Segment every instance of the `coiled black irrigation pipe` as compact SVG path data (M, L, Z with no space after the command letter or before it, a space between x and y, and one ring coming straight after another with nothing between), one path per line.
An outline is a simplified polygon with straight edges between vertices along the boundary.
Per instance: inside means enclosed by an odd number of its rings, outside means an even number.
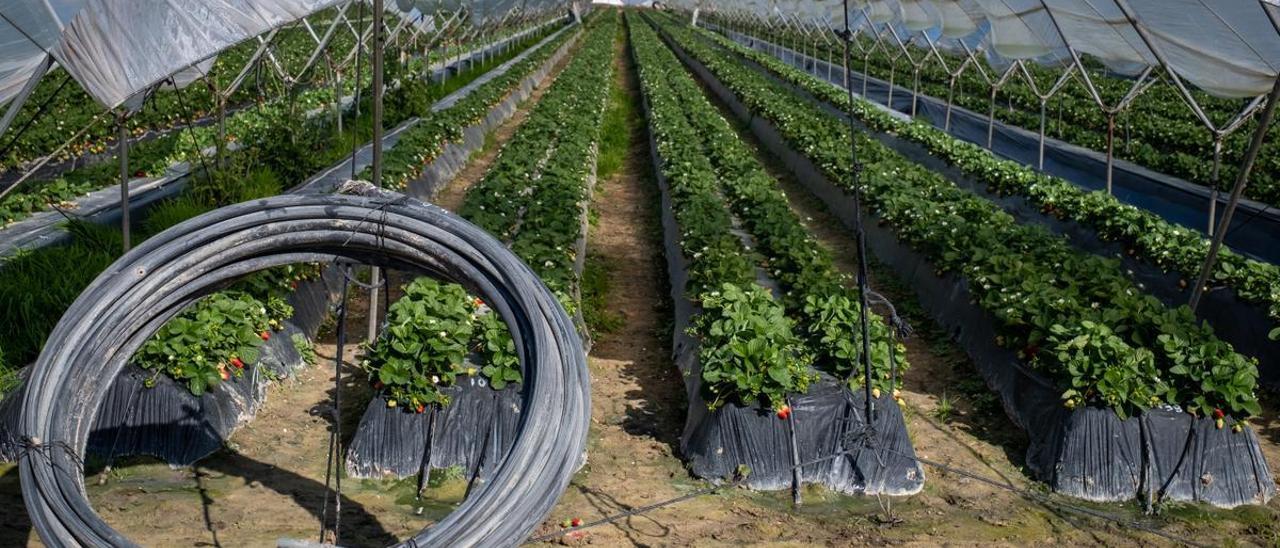
M446 518L404 542L406 546L513 545L525 539L548 514L583 459L590 414L588 369L573 322L539 278L498 240L443 209L361 183L347 183L338 195L288 195L235 205L188 220L144 242L102 273L68 309L32 370L21 419L26 450L19 463L23 496L35 529L48 546L134 546L93 511L86 497L81 458L98 408L113 380L136 350L163 324L195 301L254 271L294 263L349 261L417 272L462 284L496 310L509 326L525 371L524 409L517 439L496 474Z

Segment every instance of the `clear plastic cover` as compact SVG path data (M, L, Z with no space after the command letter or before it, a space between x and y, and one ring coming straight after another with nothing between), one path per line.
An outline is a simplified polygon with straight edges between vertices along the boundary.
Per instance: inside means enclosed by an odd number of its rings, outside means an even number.
M1149 67L1162 64L1179 77L1212 95L1229 98L1250 97L1265 94L1273 86L1280 68L1280 0L849 0L853 25L869 20L878 30L889 24L902 41L932 42L944 49L963 52L962 43L983 51L995 68L1007 67L1017 59L1049 65L1061 65L1070 60L1071 51L1096 59L1115 72L1134 76ZM748 11L759 16L777 18L781 13L802 12L835 28L842 28L841 2L825 1L802 2L798 7L785 3L750 0L743 2L713 1L715 9Z

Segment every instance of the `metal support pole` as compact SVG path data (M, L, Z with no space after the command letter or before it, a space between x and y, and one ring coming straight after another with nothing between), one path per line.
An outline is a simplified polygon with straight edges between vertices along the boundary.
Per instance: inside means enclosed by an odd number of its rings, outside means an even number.
M869 76L869 58L872 53L869 47L863 58L862 85L862 90L861 94L864 99L867 99L867 91ZM845 69L848 73L848 63L845 63Z
M343 134L343 114L342 103L343 91L341 71L334 71L334 109L336 125L339 135Z
M1107 113L1108 120L1107 131L1106 175L1106 190L1109 195L1113 193L1113 174L1114 152L1114 137L1115 119L1116 113L1113 111Z
M1213 162L1210 187L1211 193L1208 211L1208 223L1207 232L1209 236L1214 236L1214 226L1216 218L1216 203L1219 195L1220 183L1220 173L1222 138L1222 134L1215 134L1213 148Z
M129 116L123 111L117 114L118 142L117 141L120 170L121 230L123 242L123 252L126 253L131 249L129 193L129 166L128 153L129 149L128 140L128 133L126 123Z
M831 48L828 46L827 51L828 63L827 80L832 82L833 76L832 74L834 65L834 54Z
M865 419L869 428L873 420L873 409L869 320L869 284L868 261L861 205L860 170L857 147L857 130L853 108L854 98L851 86L846 85L851 111L847 113L850 135L852 179L851 183L854 203L858 269L859 299L860 303L861 345L860 361L862 362L864 379ZM843 61L847 71L849 63L849 42L852 38L849 16L848 0L843 0L845 32Z
M888 85L888 90L886 98L886 106L891 110L895 110L893 106L892 101L895 89L896 63L896 59L890 59L890 69Z
M911 116L915 117L917 113L917 107L920 79L920 67L916 66L914 69L914 77L911 107Z
M999 87L993 85L990 92L989 110L987 138L986 148L990 150L993 144L994 124L994 116L996 107L995 103Z
M383 0L373 0L373 50L372 69L373 73L372 92L372 124L373 128L372 143L372 185L381 188L383 135L382 123L383 119L383 70L384 36L382 25L384 13ZM375 266L371 270L370 281L371 285L368 312L368 341L372 344L376 337L379 318L378 310L381 269Z
M951 116L956 82L956 77L952 76L949 81L949 87L944 120L944 131L949 133L950 129Z
M217 145L216 147L217 155L216 165L219 169L224 168L227 142L226 123L226 97L220 92L215 91L216 97L218 123L217 128Z
M1272 123L1278 101L1280 101L1280 77L1278 77L1268 98L1252 140L1244 158L1231 193L1229 201L1218 224L1218 228L1213 236L1210 248L1203 264L1189 303L1190 308L1194 312L1199 304L1218 255L1229 229L1232 216L1246 187L1249 174L1255 162L1269 127Z
M1038 169L1043 171L1044 167L1044 159L1046 132L1046 120L1047 98L1040 98L1040 115L1038 164Z

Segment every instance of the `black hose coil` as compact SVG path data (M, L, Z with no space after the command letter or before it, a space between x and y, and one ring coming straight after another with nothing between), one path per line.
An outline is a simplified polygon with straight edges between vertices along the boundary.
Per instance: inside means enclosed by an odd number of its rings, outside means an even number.
M132 542L106 524L88 504L80 462L96 412L112 381L134 353L162 325L192 303L249 273L289 263L334 261L341 258L384 267L416 271L465 286L495 310L508 325L525 370L524 409L515 444L493 478L474 492L448 517L405 542L421 546L512 546L526 538L551 510L583 458L590 417L589 378L581 343L570 317L533 271L497 240L479 228L438 207L364 184L347 184L347 195L287 195L235 205L192 218L150 239L114 263L85 290L60 320L33 368L23 404L22 432L31 448L20 461L23 497L40 538L49 546L133 546Z

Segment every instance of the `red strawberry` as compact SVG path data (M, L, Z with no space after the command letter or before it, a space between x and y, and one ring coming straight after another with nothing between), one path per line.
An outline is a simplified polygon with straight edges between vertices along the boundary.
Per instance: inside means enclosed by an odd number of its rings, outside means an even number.
M232 365L239 369L243 369L245 366L244 362L238 357L233 357L230 361L231 365Z
M1224 418L1225 414L1224 413L1221 409L1217 408L1216 407L1213 411L1213 415L1215 419L1220 419Z
M134 177L143 177L147 174L142 170L138 170L134 172Z
M271 337L271 333L268 331L265 331L261 332L260 336L263 341L269 341Z
M479 298L475 298L473 301L473 304L478 307L483 305L484 304L483 300Z
M785 405L777 410L777 415L779 419L785 420L789 419L791 413L791 409L789 405Z
M419 404L416 409L417 413L421 414L425 412L425 405L421 404Z
M1027 346L1024 350L1025 356L1029 359L1035 358L1039 351L1040 350L1037 345L1032 344Z
M298 282L296 281L291 281L290 284L291 289L296 290L298 287Z
M579 518L573 518L571 522L572 527L580 527L583 523L581 519Z

